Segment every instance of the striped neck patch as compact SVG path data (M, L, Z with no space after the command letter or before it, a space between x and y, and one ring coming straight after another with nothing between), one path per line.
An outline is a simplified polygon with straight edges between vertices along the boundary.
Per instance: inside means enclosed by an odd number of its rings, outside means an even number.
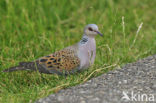
M88 40L89 39L85 37L84 36L80 42L81 44L85 44Z

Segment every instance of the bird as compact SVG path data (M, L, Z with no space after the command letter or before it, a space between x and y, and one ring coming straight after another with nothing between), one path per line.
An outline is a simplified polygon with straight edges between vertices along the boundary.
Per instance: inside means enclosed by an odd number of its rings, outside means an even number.
M67 47L61 50L55 52L46 56L41 57L33 61L29 62L19 62L19 65L12 67L8 68L10 69L6 69L2 72L11 72L20 70L24 70L39 71L40 73L51 74L56 74L60 75L65 74L65 75L74 73L79 71L84 70L90 67L94 63L96 55L96 45L95 36L99 34L100 36L104 36L103 35L99 30L97 25L95 24L89 24L85 26L83 33L82 39L77 43L73 45Z

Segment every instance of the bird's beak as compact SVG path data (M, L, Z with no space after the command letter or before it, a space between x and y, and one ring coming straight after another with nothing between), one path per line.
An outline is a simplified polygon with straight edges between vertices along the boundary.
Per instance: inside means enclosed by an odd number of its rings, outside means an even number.
M103 36L103 34L98 31L96 31L98 35L99 34L101 36Z

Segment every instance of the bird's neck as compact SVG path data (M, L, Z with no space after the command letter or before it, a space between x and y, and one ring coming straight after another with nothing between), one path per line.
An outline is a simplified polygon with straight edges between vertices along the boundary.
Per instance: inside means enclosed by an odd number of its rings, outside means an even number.
M96 39L94 37L86 35L85 33L80 41L80 44L85 44L90 41L94 41Z
M87 38L94 39L96 37L93 35L89 35L83 34L83 37L81 38Z

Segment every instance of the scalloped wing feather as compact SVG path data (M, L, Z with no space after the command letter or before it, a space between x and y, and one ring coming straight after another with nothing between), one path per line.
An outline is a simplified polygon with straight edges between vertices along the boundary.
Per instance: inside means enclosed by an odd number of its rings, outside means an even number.
M43 57L39 59L39 63L40 65L44 65L48 70L52 70L54 69L60 72L67 71L69 72L79 67L80 63L80 61L74 50L68 49L63 49L65 50L61 50L54 53L50 55Z

